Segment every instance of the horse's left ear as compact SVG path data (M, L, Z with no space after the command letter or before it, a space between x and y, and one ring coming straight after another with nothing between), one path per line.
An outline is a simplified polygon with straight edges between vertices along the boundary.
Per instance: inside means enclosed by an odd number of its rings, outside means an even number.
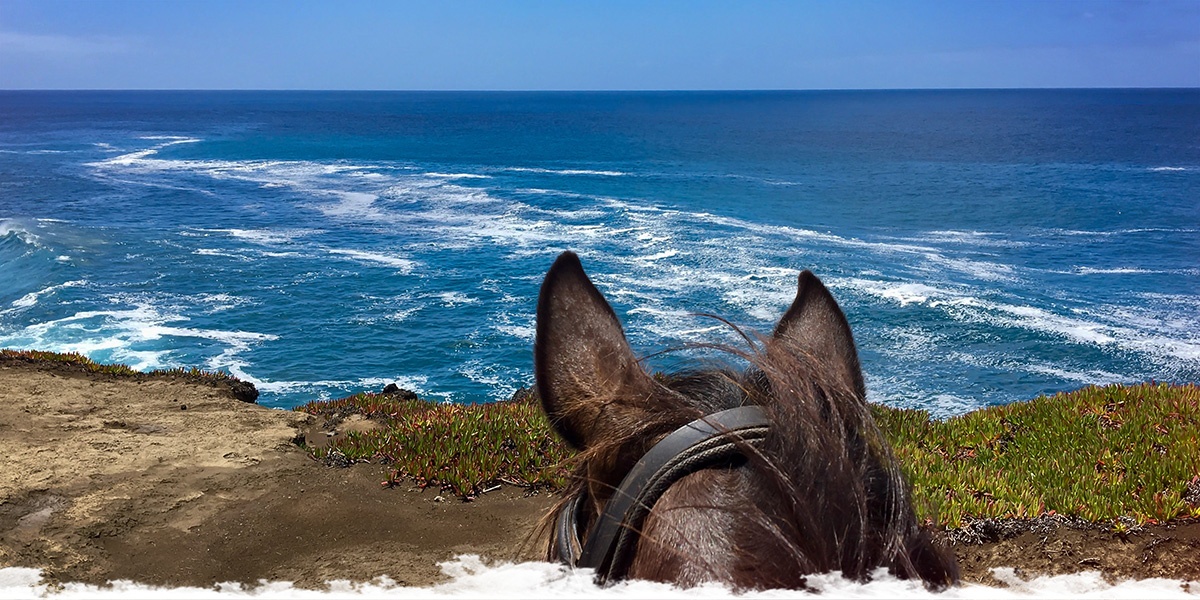
M812 272L805 270L799 275L797 296L776 326L772 338L772 345L777 347L781 345L794 355L806 357L822 368L840 384L852 390L861 398L865 398L865 385L855 345L848 321L832 295L824 285Z
M553 427L569 444L578 449L587 448L597 440L635 430L655 404L653 399L667 391L643 370L625 338L622 327L614 311L586 275L576 254L564 251L548 271L539 294L534 354L536 385L543 407Z

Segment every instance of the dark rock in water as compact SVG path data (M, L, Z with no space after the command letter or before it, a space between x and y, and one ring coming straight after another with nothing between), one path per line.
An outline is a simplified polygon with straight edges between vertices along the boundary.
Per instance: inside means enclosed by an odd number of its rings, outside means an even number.
M235 398L243 402L254 403L258 397L259 393L255 386L251 383L242 381L232 381L230 388Z
M536 391L531 387L523 387L516 390L508 400L513 402L524 401L537 401Z
M400 397L400 399L407 400L418 400L418 395L413 391L401 388L394 383L390 383L382 390L381 394L386 395L396 395Z

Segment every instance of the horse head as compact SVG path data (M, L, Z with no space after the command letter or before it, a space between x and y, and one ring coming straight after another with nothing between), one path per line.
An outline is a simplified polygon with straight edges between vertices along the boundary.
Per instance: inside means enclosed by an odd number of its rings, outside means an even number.
M797 295L769 337L760 338L739 354L750 366L742 371L726 368L656 375L646 373L627 341L616 314L585 273L576 254L562 253L546 275L538 300L535 351L536 389L553 428L578 453L575 478L548 522L555 523L546 554L552 559L595 568L602 582L628 577L691 585L715 580L740 588L803 588L806 574L836 571L861 581L882 566L901 578L919 577L934 589L957 580L955 561L917 523L906 484L865 400L865 385L850 327L838 304L820 280L809 271L800 273Z

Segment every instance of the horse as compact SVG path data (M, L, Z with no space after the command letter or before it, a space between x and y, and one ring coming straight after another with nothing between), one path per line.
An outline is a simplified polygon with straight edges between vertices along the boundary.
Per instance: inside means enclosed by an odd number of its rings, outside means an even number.
M548 533L546 559L596 570L596 582L606 584L629 578L689 586L715 581L739 590L805 587L806 575L839 571L848 578L866 582L880 567L900 578L920 578L928 589L942 589L958 581L955 559L917 521L906 483L869 410L862 371L848 321L826 286L807 269L799 274L797 295L769 336L744 335L750 350L732 350L750 366L742 370L720 367L653 375L645 371L629 345L618 317L585 272L576 253L563 252L547 272L538 297L534 351L536 391L553 430L577 452L573 475L559 502L541 522Z

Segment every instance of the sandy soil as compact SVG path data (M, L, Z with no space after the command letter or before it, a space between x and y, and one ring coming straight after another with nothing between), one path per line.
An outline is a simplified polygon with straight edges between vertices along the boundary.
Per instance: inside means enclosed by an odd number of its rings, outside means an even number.
M467 552L503 559L522 558L521 545L550 501L544 497L525 497L519 488L498 490L469 505L449 498L439 503L435 490L381 489L386 473L378 464L334 469L314 462L292 442L310 424L307 415L264 408L234 400L227 390L185 380L158 377L116 378L0 358L0 566L41 567L49 580L100 583L118 578L150 583L205 586L224 581L292 580L313 585L332 579L370 580L384 574L401 583L429 584L441 577L436 562Z
M536 558L528 533L554 500L547 496L527 496L522 489L503 488L468 503L405 487L382 489L385 467L363 463L342 469L313 462L293 442L298 436L322 434L309 416L236 401L228 389L183 377L154 376L118 377L86 373L69 367L0 357L0 566L42 567L47 580L99 583L122 578L153 584L207 586L224 581L288 580L315 587L331 579L370 580L384 574L401 583L427 585L442 578L436 563L467 552L505 561ZM1045 519L1038 523L987 525L952 541L967 581L992 581L988 568L1007 565L1028 576L1099 570L1115 578L1165 577L1200 580L1200 523L1153 527L1126 536Z

